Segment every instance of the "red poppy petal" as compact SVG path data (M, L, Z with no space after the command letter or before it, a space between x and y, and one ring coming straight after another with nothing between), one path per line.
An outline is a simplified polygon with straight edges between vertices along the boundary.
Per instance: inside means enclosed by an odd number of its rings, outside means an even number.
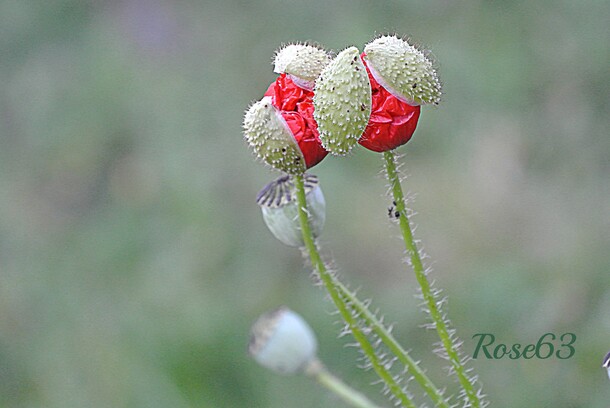
M420 113L420 106L412 106L400 100L394 96L379 84L370 73L366 60L363 61L367 70L372 90L372 110L371 117L366 129L359 142L362 146L372 151L381 152L391 150L408 142L412 136L416 128Z
M285 74L281 74L274 83L270 85L264 96L272 96L272 104L279 109L283 117L288 125L304 156L307 168L310 168L319 163L328 153L322 146L320 141L316 123L313 117L313 92L299 87Z

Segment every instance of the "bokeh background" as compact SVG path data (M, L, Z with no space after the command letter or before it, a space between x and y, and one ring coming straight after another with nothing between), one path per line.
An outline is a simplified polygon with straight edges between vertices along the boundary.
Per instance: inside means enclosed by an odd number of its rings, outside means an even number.
M372 374L356 368L357 352L337 336L341 326L322 290L314 286L298 252L277 242L264 226L254 195L277 174L254 161L241 135L242 112L275 78L270 64L273 52L281 43L310 40L337 51L352 44L361 47L379 33L397 32L432 50L447 94L439 108L424 108L414 139L400 150L418 227L416 231L433 263L435 280L449 298L448 312L464 343L464 353L473 354L475 333L492 333L503 343L535 343L543 333L576 333L576 354L570 360L476 360L473 364L494 407L608 407L610 383L600 361L610 349L610 34L610 3L604 0L312 1L0 0L0 407L336 407L344 405L305 377L281 377L256 365L246 354L250 323L260 314L283 303L303 315L319 334L320 354L333 371L383 404ZM359 148L348 158L327 158L312 171L320 177L327 200L327 225L321 240L327 254L332 254L343 278L382 309L387 320L396 323L396 335L439 383L455 389L432 350L435 334L418 327L426 321L417 307L415 278L402 262L403 252L397 229L387 218L388 199L380 155Z

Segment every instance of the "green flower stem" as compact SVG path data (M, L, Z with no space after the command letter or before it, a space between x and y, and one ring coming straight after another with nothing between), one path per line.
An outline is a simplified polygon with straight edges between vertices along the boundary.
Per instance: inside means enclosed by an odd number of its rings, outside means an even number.
M372 328L373 331L398 360L408 368L409 372L429 396L436 406L442 408L449 408L449 404L445 400L441 392L432 382L418 365L409 355L393 336L380 320L357 298L357 296L338 280L334 274L329 274L333 284L343 299L353 311L357 317L363 320L368 327Z
M347 385L340 379L327 370L320 360L313 360L305 370L305 374L313 378L320 384L335 394L348 404L357 408L379 408L379 406L370 401L368 398L358 391Z
M447 326L439 309L434 295L428 282L421 258L415 242L413 236L406 210L404 197L399 177L396 169L395 156L393 151L383 152L385 161L387 175L392 191L395 203L396 209L399 213L399 219L400 227L407 251L417 280L421 288L423 297L432 319L439 337L446 352L449 360L468 399L473 407L480 407L481 403L473 384L467 374L465 369L460 360L457 349L448 332Z
M303 180L303 175L294 175L293 179L296 190L300 224L306 249L313 266L317 270L319 277L341 315L351 331L354 337L359 344L362 351L368 359L376 373L386 385L391 393L406 407L415 408L415 405L379 359L375 352L374 348L359 326L357 321L352 314L344 300L341 296L333 282L332 274L329 272L320 255L314 240L310 227L308 217L306 197Z
M400 362L408 368L409 372L420 385L436 405L438 408L449 408L449 405L438 388L433 383L419 366L395 339L390 332L378 318L346 287L342 283L335 279L334 283L337 287L341 295L359 317L371 328L384 344Z

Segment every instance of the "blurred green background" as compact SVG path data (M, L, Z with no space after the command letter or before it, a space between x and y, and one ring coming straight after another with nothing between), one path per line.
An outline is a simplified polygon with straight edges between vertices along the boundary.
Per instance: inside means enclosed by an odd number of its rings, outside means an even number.
M610 347L610 28L610 3L605 0L311 1L187 1L0 0L0 407L335 407L344 405L304 377L281 377L256 365L246 354L249 326L258 315L283 303L303 315L319 334L321 356L333 371L383 404L372 373L356 369L357 352L336 336L341 326L322 290L314 287L298 251L283 246L266 230L254 198L259 189L277 175L254 161L241 135L242 114L251 101L258 100L275 77L270 64L274 50L284 42L311 40L335 50L363 45L379 33L398 32L431 49L440 69L446 97L438 108L424 108L414 139L401 149L417 230L435 270L434 277L449 299L448 312L469 355L474 351L474 333L493 333L502 343L535 343L544 332L577 334L576 355L568 360L476 360L473 364L494 407L608 407L610 384L600 362ZM405 265L397 228L387 220L388 199L379 155L359 148L347 159L329 157L312 170L320 177L327 199L327 225L321 240L327 254L333 254L343 278L382 309L400 341L424 364L432 378L454 391L431 347L436 335L419 327L426 320L417 307L415 279Z

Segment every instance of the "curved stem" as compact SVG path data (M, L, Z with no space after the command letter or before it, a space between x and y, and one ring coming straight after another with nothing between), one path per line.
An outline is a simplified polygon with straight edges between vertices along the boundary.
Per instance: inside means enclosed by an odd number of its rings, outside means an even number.
M391 393L406 407L415 408L415 405L409 397L380 360L376 353L374 348L359 326L357 321L352 314L344 300L339 293L337 288L333 283L332 275L328 270L321 257L318 250L309 224L307 208L306 197L302 175L294 175L294 183L296 190L299 218L305 246L313 266L317 271L322 282L330 296L363 352L380 378L386 385Z
M452 367L455 372L468 400L470 401L472 407L480 407L481 403L473 384L468 376L464 367L460 360L456 345L454 344L448 331L447 326L438 306L437 302L427 278L419 252L415 243L406 210L404 196L396 168L394 151L383 152L385 161L388 180L390 184L394 198L396 211L399 213L399 219L400 227L408 255L417 280L421 288L423 297L438 334Z
M335 394L348 404L357 408L380 408L372 402L363 394L347 385L340 379L327 370L320 360L313 360L305 370L305 374L312 377L314 379L320 384Z

